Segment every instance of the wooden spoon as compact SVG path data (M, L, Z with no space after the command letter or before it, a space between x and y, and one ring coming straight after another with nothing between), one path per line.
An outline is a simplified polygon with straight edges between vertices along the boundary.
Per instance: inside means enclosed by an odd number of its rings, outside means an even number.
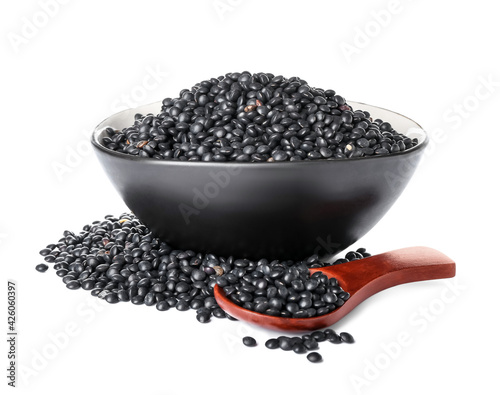
M310 331L330 326L338 321L366 299L378 292L397 285L411 282L454 277L456 269L455 264L449 257L434 249L426 247L410 247L392 251L355 261L327 267L310 269L311 274L319 270L330 278L335 277L343 289L350 293L350 298L340 307L325 315L309 318L286 318L267 315L242 308L231 301L226 297L223 289L216 285L214 289L214 294L218 304L222 309L235 318L255 324L269 329L294 332Z

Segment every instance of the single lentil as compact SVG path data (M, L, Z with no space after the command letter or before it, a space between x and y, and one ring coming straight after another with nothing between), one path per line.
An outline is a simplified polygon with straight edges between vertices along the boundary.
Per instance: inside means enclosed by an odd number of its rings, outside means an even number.
M248 347L255 347L257 344L256 340L253 337L247 336L242 339L244 345Z
M265 343L266 348L271 349L275 349L279 348L279 340L274 338L268 339Z
M354 339L352 335L346 332L341 332L339 335L340 338L342 342L347 343L354 343Z
M38 264L35 268L36 270L40 272L44 272L48 269L48 265L41 263L43 264Z
M322 358L321 354L320 354L316 352L312 352L307 355L307 359L311 362L315 363L322 362Z

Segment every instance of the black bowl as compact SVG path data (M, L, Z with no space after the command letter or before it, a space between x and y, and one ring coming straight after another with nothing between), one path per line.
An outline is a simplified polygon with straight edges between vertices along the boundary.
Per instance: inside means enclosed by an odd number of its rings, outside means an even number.
M351 159L269 163L224 163L165 161L129 155L109 150L102 145L102 137L107 135L106 127L120 130L133 124L135 114L159 113L161 106L159 102L116 113L98 125L92 137L92 142L99 160L109 178L131 211L160 238L168 242L172 247L235 257L286 259L302 259L316 252L319 256L331 255L343 250L367 233L385 214L403 191L412 176L427 143L426 134L417 123L401 115L388 110L360 103L348 102L353 108L369 111L373 119L378 118L391 123L395 130L417 139L419 143L411 149L391 155Z

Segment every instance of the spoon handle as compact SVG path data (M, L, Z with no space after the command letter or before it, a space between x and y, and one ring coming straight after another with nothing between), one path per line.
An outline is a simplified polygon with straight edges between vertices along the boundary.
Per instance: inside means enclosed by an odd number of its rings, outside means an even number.
M352 298L359 299L359 302L380 291L401 284L419 281L454 277L456 271L455 262L439 251L428 247L408 247L380 254L360 260L318 269L310 269L310 271L321 271L329 277L336 277L340 285L345 284Z

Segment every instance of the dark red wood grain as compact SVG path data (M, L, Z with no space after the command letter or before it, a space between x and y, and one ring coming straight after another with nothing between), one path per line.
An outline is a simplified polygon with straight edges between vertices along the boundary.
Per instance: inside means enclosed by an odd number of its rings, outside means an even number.
M337 322L363 301L376 293L388 288L405 283L427 280L455 277L455 264L449 257L434 249L427 247L409 247L388 252L363 259L338 265L310 270L310 272L321 271L329 277L336 277L343 289L351 295L344 305L326 315L309 318L284 318L269 316L248 310L234 304L225 296L222 288L215 286L214 294L219 306L232 316L240 320L246 321L265 328L283 331L298 332L310 331L330 326Z

